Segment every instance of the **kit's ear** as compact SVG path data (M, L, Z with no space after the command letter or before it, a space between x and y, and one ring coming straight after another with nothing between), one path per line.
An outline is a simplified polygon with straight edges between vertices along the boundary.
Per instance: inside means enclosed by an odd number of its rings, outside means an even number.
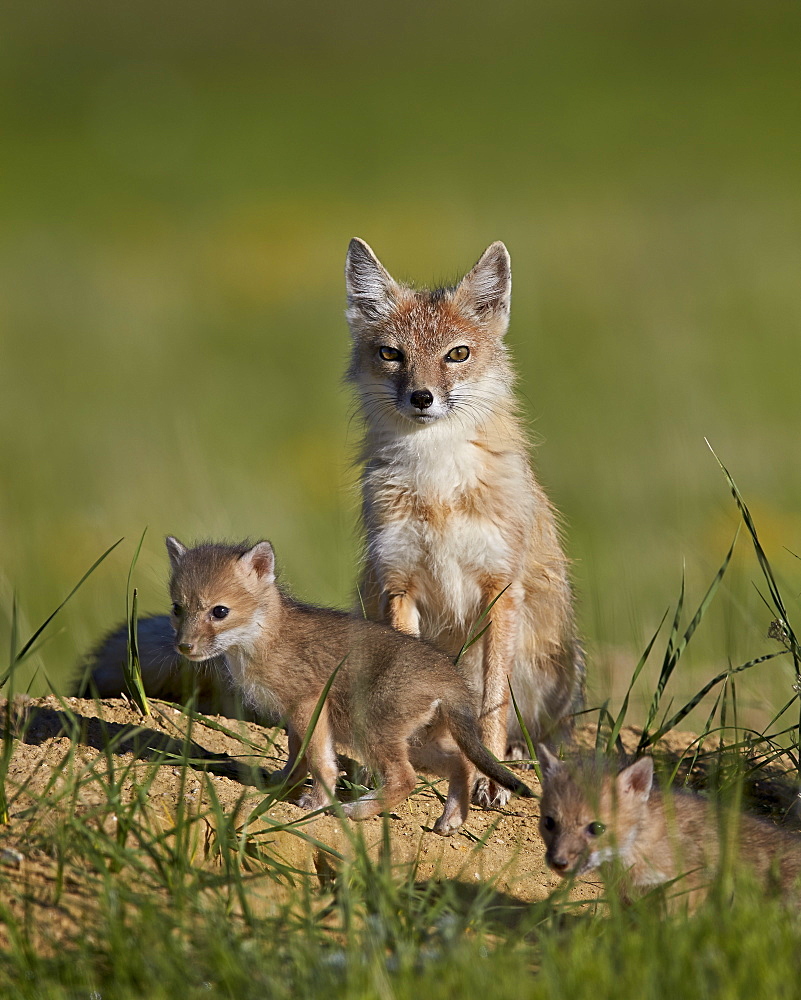
M536 749L537 759L543 774L543 778L547 780L551 779L564 768L563 762L558 758L543 744L537 744Z
M260 541L244 553L240 558L240 563L246 571L255 573L265 584L272 584L275 579L275 560L273 547L269 541Z
M174 571L177 569L186 553L187 549L178 539L172 536L167 536L165 542L171 565Z
M643 757L620 772L617 777L616 782L619 796L631 796L635 798L648 799L653 783L653 759L649 757Z

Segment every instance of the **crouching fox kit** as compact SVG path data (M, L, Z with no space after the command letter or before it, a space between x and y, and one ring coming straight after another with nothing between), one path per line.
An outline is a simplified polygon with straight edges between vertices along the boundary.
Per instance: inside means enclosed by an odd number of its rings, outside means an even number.
M676 891L686 890L690 907L700 900L717 872L725 849L718 817L711 802L689 791L663 795L653 782L653 760L645 756L613 776L593 761L569 763L558 760L542 745L537 750L543 776L539 829L546 846L546 863L561 876L582 875L595 870L608 871L616 868L623 876L623 895L628 898L679 878ZM788 893L801 875L801 839L753 817L742 815L730 832L739 836L736 858L762 882Z
M493 758L480 741L471 693L452 663L435 648L385 627L341 612L299 604L282 593L275 583L274 556L270 542L239 546L206 543L189 549L170 536L166 543L172 566L170 589L176 649L189 660L199 662L217 658L223 662L244 699L262 713L277 712L288 724L289 762L279 776L295 784L310 771L314 782L298 803L311 810L331 803L338 773L336 747L352 752L380 775L380 787L341 807L351 819L367 819L392 808L408 796L416 784L416 768L449 778L450 783L443 812L433 829L447 836L466 820L475 767L508 790L530 797L531 791ZM337 671L302 760L297 758L325 684Z
M422 636L454 658L479 616L493 602L490 628L458 664L479 705L483 741L497 757L520 756L522 735L508 695L510 681L527 730L537 740L565 736L582 695L583 659L575 634L571 590L553 508L533 474L513 392L514 377L504 340L509 318L512 265L504 243L494 242L456 287L417 291L394 281L367 244L356 238L350 244L346 262L347 316L352 336L352 356L347 378L355 386L366 429L361 455L364 465L361 479L366 555L361 594L368 616L413 636ZM474 796L482 805L505 801L509 793L482 779Z

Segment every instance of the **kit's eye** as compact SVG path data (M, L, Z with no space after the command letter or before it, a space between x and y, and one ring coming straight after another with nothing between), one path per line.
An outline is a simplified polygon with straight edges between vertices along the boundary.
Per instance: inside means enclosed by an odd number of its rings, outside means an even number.
M462 346L457 346L450 350L446 356L446 361L455 362L464 362L470 357L470 349L466 346Z
M542 821L544 829L548 831L554 830L556 826L556 823L553 817L549 815L544 816Z
M172 613L175 617L179 617L182 613L182 606L177 603L173 603L171 609Z
M593 837L597 837L604 833L606 829L605 825L599 821L594 821L587 826L587 833Z
M230 609L228 607L221 605L217 605L212 608L211 613L213 617L218 620L221 620L227 617Z
M381 346L378 352L381 359L390 362L397 362L401 361L403 356L401 351L395 348L388 346Z

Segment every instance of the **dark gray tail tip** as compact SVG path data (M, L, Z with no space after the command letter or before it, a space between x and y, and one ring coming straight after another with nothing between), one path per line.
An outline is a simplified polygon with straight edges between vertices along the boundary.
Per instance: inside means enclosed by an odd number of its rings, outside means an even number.
M520 797L527 798L531 799L536 797L534 792L526 785L520 782L520 787L517 793Z

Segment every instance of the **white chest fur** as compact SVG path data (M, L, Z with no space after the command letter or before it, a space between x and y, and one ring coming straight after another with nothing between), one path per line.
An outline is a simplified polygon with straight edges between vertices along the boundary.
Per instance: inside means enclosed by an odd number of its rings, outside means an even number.
M383 580L389 575L412 580L418 605L442 618L442 628L469 626L475 619L486 596L483 590L487 579L510 579L519 554L514 552L508 518L503 515L508 505L498 500L505 495L526 494L526 462L515 452L492 451L466 436L458 422L450 420L383 443L372 461L368 461L364 476L369 557Z
M268 714L282 715L283 707L278 701L272 689L259 677L258 672L254 669L252 648L246 648L237 645L228 647L224 654L224 659L235 688L239 690L245 703Z

